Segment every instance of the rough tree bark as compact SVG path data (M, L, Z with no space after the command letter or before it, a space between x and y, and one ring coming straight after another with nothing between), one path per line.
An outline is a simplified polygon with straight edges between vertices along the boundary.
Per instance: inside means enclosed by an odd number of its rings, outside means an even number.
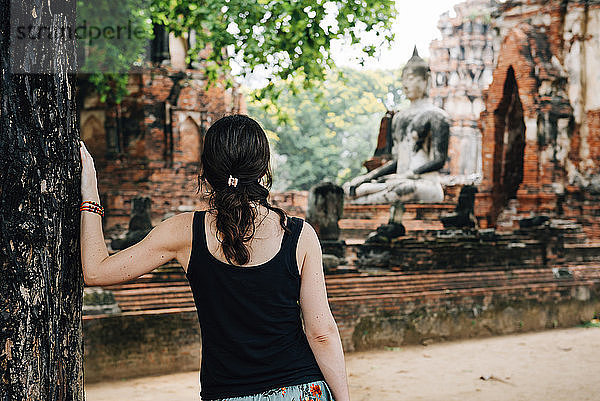
M73 57L64 44L56 40L40 41L26 51L31 61L45 57L54 70L44 74L13 74L16 59L10 52L11 41L10 26L23 23L18 15L33 17L34 24L53 27L68 25L74 26L75 0L30 1L22 0L0 0L0 89L1 93L0 138L0 400L83 400L82 325L81 317L83 288L78 234L79 230L80 174L79 135L74 99L75 81L67 68ZM18 8L22 13L12 13Z

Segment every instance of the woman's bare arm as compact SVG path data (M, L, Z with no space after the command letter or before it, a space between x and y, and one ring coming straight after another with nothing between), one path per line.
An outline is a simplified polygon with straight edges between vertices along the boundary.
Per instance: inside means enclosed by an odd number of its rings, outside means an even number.
M87 285L95 286L115 284L133 279L151 271L174 258L178 258L181 264L182 251L188 247L191 241L191 224L192 220L188 212L173 216L163 221L153 228L143 240L123 250L109 256L102 231L101 216L90 212L82 212L80 232L81 256L84 280Z
M331 390L336 401L349 401L349 393L343 351L339 332L328 303L323 270L320 243L314 230L309 224L305 222L298 244L298 257L301 268L301 280L300 301L307 339L325 379Z

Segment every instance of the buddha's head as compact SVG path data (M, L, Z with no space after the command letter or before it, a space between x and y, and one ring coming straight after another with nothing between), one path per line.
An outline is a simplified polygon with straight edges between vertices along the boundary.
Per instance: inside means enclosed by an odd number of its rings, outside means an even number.
M415 46L413 54L410 60L406 64L402 72L401 80L402 79L403 92L410 101L415 101L427 97L428 82L430 77L430 70L429 66L419 55L416 46Z

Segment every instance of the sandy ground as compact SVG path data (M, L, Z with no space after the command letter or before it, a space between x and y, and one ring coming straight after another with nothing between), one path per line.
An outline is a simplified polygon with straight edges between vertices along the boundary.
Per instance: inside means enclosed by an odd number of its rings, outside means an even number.
M351 397L353 401L375 400L380 401L418 400L441 401L501 400L506 401L571 401L600 400L600 328L576 328L570 329L435 344L427 346L413 346L376 351L351 353L346 355ZM198 401L198 371L161 376L101 383L86 386L86 401L163 401L167 400L188 401Z

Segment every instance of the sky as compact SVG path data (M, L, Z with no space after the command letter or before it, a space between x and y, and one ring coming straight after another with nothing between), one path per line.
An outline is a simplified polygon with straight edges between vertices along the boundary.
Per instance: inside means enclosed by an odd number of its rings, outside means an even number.
M421 56L425 58L429 56L429 45L432 40L441 37L440 32L437 25L440 15L447 11L451 11L451 15L454 15L453 6L463 0L396 0L396 7L398 11L398 15L392 29L395 34L395 40L390 49L381 49L381 53L378 58L372 58L366 61L365 66L361 67L356 60L359 50L340 43L332 44L332 53L337 65L354 67L360 69L392 69L401 67L411 56L415 44ZM369 35L364 35L363 42L369 42Z

